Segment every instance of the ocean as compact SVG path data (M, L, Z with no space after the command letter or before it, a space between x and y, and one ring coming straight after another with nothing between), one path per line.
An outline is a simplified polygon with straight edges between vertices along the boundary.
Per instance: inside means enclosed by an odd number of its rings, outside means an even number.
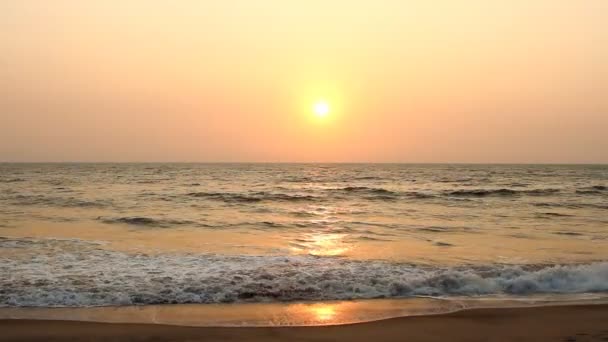
M608 166L580 165L341 164L125 164L100 163L0 164L0 307L73 307L169 304L254 303L421 297L444 298L520 298L528 296L600 295L608 291Z

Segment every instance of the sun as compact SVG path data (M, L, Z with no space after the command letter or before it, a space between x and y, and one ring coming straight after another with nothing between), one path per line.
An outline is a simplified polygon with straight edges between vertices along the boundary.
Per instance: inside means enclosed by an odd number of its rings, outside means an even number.
M330 110L330 108L329 104L325 101L319 101L314 104L313 109L314 112L316 116L321 117L325 117L329 114Z

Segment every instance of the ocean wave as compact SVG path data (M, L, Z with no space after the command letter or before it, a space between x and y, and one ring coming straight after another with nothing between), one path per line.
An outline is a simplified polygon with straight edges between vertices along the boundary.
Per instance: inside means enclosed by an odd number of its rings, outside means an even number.
M415 191L411 191L409 192L405 192L401 193L401 195L409 198L422 199L427 199L436 197L436 195L429 193Z
M552 195L561 191L558 189L554 189L550 188L544 189L522 190L517 190L505 188L498 189L463 189L459 190L447 191L446 194L450 196L475 197L498 196L513 196L520 195L539 196Z
M473 228L469 227L453 226L455 227L443 226L424 226L416 228L417 231L420 231L432 233L436 233L457 232L473 232L476 230Z
M284 182L293 183L306 183L315 181L312 178L304 176L290 176L292 177L287 177L281 180Z
M537 203L533 203L534 206L546 208L558 208L579 209L583 208L598 209L608 209L608 204L588 203L581 202L577 203L571 202L541 202Z
M221 201L228 203L238 202L239 203L250 203L266 201L313 201L318 197L307 195L264 192L242 193L205 192L193 192L187 194L187 196L212 200Z
M378 188L363 186L350 186L346 187L333 189L328 189L330 196L338 194L342 195L355 196L359 198L364 198L370 200L385 200L390 201L395 200L399 198L399 193L389 190L382 188Z
M383 194L389 195L391 194L395 194L395 193L389 190L382 188L375 188L363 186L347 186L349 187L340 188L336 190L347 192L355 192L359 193L364 192L364 193Z
M0 181L0 183L11 183L22 182L26 181L25 179L21 178L1 178Z
M202 198L221 201L228 202L258 202L262 200L262 199L248 195L233 193L220 193L198 192L187 193L188 196L199 198Z
M362 235L355 237L355 239L363 241L383 241L381 242L390 241L394 241L393 239L383 238L374 237L365 235Z
M101 200L85 199L73 197L65 197L41 195L28 195L18 194L10 199L13 205L30 205L62 207L71 207L84 208L91 207L100 208L110 206L111 202L107 200ZM65 192L65 190L61 190L60 192Z
M380 180L384 179L382 177L374 176L358 176L353 178L356 180Z
M577 232L565 231L564 232L560 231L561 232L555 232L553 233L559 235L576 236L584 236L584 234L582 233Z
M544 212L539 214L541 215L552 217L571 217L575 215L573 215L560 213L554 212Z
M220 229L243 228L258 230L273 230L279 228L287 228L291 227L287 224L271 221L244 221L240 222L226 224L219 224L214 226L212 225L206 225L206 227Z
M454 179L446 178L443 178L434 180L435 182L442 183L464 183L473 181L473 178L466 178Z
M484 266L436 267L378 261L358 261L341 258L304 256L237 256L174 254L126 254L87 245L80 246L77 241L44 241L30 239L28 245L31 255L18 258L2 258L0 265L0 274L11 274L11 277L0 277L0 306L73 306L194 303L325 300L428 296L520 295L601 292L608 291L608 262L566 265L536 265L518 266L497 264ZM7 249L16 244L15 239L0 239L0 246ZM63 244L70 243L72 248L48 248L50 244Z
M394 200L404 198L426 199L435 197L435 195L429 192L409 191L394 191L382 188L369 187L363 186L350 186L346 187L329 190L330 195L338 193L339 194L353 195L359 198L377 200L375 199Z
M196 222L187 220L163 219L146 217L138 216L134 216L130 217L117 217L113 218L103 217L98 217L97 220L101 221L108 224L125 224L141 226L158 227L165 228L174 226L179 225L198 225Z
M577 195L578 194L603 194L607 193L608 189L608 187L607 186L599 185L593 185L595 186L584 187L576 190Z

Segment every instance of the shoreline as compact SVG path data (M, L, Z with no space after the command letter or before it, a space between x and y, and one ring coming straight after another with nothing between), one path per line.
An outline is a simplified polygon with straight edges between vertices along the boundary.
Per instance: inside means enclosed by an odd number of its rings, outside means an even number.
M103 341L107 340L118 341L254 341L347 341L351 342L377 340L388 341L514 341L608 341L608 304L584 304L579 305L523 307L515 308L472 308L450 313L394 318L362 323L321 326L295 327L192 327L156 324L110 323L101 323L74 321L15 319L0 319L0 341Z
M171 304L79 307L0 307L0 320L11 319L11 320L64 321L125 324L144 324L167 325L188 327L309 327L366 323L396 318L450 314L465 310L480 309L494 309L594 305L608 305L608 296L600 294L577 294L573 295L540 295L521 297L485 297L480 298L460 297L445 298L423 297L398 298L315 301L234 303L224 304Z

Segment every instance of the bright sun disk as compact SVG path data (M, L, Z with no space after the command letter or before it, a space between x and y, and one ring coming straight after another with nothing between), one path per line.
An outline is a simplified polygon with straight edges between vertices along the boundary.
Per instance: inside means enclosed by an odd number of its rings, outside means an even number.
M314 104L314 113L319 117L324 117L328 115L330 109L328 103L324 101L319 101Z

